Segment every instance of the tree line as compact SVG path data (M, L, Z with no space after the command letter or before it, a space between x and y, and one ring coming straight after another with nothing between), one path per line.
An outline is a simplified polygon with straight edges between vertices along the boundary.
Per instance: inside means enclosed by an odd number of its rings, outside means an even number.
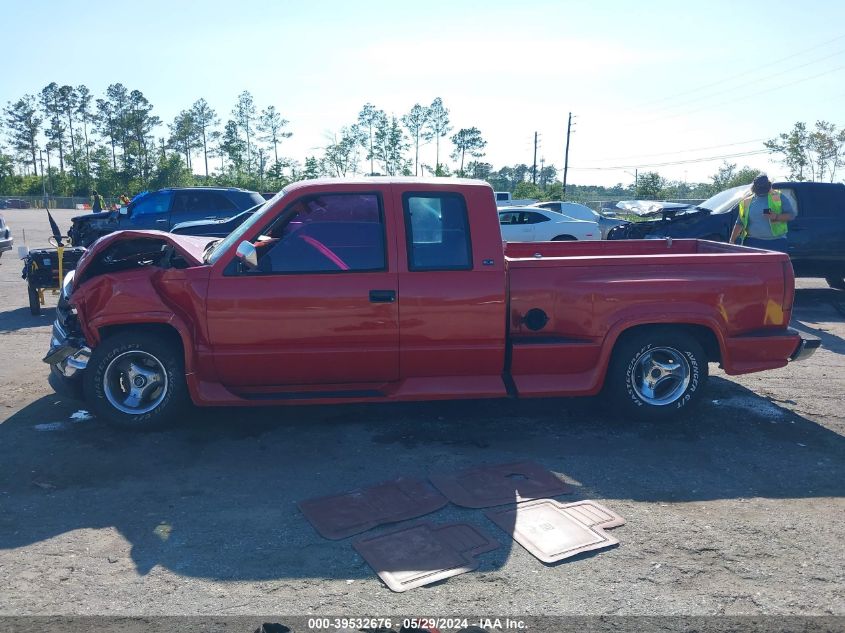
M349 123L327 137L320 151L299 161L286 155L283 143L292 136L289 120L272 104L260 109L250 91L240 92L229 114L220 115L201 97L165 124L142 92L114 82L99 99L85 86L60 85L53 81L36 94L28 94L4 106L0 123L0 195L42 194L88 196L92 189L113 193L202 184L242 187L262 191L276 191L292 181L323 176L341 177L364 174L449 176L456 175L488 180L496 190L512 191L520 198L556 199L563 195L555 166L518 164L497 169L483 160L487 142L476 126L454 129L448 108L439 96L428 105L414 104L403 116L393 115L367 102ZM826 121L817 121L813 130L799 121L793 129L765 143L766 149L781 159L791 179L834 180L845 156L845 131ZM640 172L636 183L606 187L567 185L566 199L582 201L612 197L655 198L705 198L758 172L726 163L707 182L690 184L665 179L657 172ZM434 162L421 159L421 147L433 144Z
M417 103L403 116L389 115L369 102L363 106L354 121L328 137L321 153L305 157L303 164L284 154L284 141L292 136L289 122L273 104L260 109L249 91L241 92L227 117L221 117L202 97L180 112L166 126L142 92L117 83L109 85L101 98L96 98L86 86L59 85L53 81L36 94L28 94L4 106L0 130L0 194L40 194L43 186L51 195L89 195L92 189L114 192L200 184L235 186L261 190L278 190L291 181L322 176L346 176L360 174L449 176L479 174L478 163L487 144L477 126L453 129L449 110L438 96L427 106ZM435 161L431 165L421 161L420 148L433 142ZM445 160L447 141L451 143L452 169Z

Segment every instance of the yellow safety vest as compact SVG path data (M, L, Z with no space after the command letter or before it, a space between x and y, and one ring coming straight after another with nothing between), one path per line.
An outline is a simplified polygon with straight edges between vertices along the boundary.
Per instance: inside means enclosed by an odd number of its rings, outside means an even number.
M748 236L749 209L753 196L748 196L739 202L739 219L743 227L740 235L743 240ZM772 189L768 195L768 206L774 214L780 214L782 210L781 192ZM773 237L778 237L785 236L788 230L787 223L780 221L770 222L770 228Z

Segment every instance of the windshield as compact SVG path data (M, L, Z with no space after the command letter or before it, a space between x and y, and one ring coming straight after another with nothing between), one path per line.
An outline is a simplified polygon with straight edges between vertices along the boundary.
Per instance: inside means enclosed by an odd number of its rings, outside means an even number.
M720 192L697 206L699 208L709 210L714 213L723 213L731 210L735 204L737 204L750 190L750 185L743 185Z
M216 243L214 247L207 255L204 259L205 263L214 264L227 249L233 244L239 242L242 238L258 221L263 215L262 211L271 207L275 202L286 194L286 189L284 189L277 194L263 205L255 209L251 216L246 221L236 228L225 238Z

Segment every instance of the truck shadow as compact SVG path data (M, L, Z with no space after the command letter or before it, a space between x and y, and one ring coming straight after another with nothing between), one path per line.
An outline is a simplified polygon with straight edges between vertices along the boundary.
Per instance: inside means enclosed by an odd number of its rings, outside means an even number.
M0 333L10 332L39 327L51 326L55 318L55 306L43 306L41 315L35 316L31 314L29 307L23 307L4 312L0 312Z
M832 322L842 322L845 318L845 292L836 289L814 288L797 289L795 295L795 304L794 319L796 327L820 338L823 348L839 354L845 354L845 339L831 333L824 324Z
M803 498L845 496L845 437L729 381L714 377L705 405L698 413L682 412L670 423L637 422L600 409L597 400L487 401L269 409L196 410L179 430L143 435L115 431L96 420L70 422L69 415L80 405L53 396L41 398L0 424L0 549L18 548L83 528L114 528L130 544L128 554L137 573L145 574L158 565L185 576L230 580L371 578L373 573L350 546L351 539L330 542L321 538L295 507L298 500L341 492L401 476L424 477L431 471L445 472L479 464L534 460L562 475L577 488L564 502L593 497L614 509L614 502L685 502L756 497ZM484 517L483 512L449 505L425 519L470 522L500 541L503 547L483 559L482 570L502 566L516 544ZM102 556L111 542L116 557L126 556L121 540L104 533L96 537Z

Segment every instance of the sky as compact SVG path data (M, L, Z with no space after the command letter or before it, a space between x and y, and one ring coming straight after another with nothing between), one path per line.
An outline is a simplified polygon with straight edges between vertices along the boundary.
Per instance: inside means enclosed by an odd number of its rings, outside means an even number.
M4 53L0 59L0 105L37 92L49 83L87 85L98 98L115 81L143 92L165 123L203 96L225 122L240 92L250 90L259 109L273 104L289 122L293 136L282 144L280 153L302 162L307 155L319 155L332 133L353 122L367 101L398 117L441 96L455 129L477 126L488 143L484 159L495 167L532 162L534 133L539 134L538 162L563 167L568 113L573 113L568 182L578 184L633 184L635 172L656 171L670 180L707 181L724 160L765 170L774 180L785 175L784 167L763 151L763 142L791 129L796 121L845 124L845 3L838 1L779 1L633 2L590 0L372 2L168 0L123 1L0 0ZM433 142L421 149L423 163L435 163ZM446 141L440 159L452 149Z

